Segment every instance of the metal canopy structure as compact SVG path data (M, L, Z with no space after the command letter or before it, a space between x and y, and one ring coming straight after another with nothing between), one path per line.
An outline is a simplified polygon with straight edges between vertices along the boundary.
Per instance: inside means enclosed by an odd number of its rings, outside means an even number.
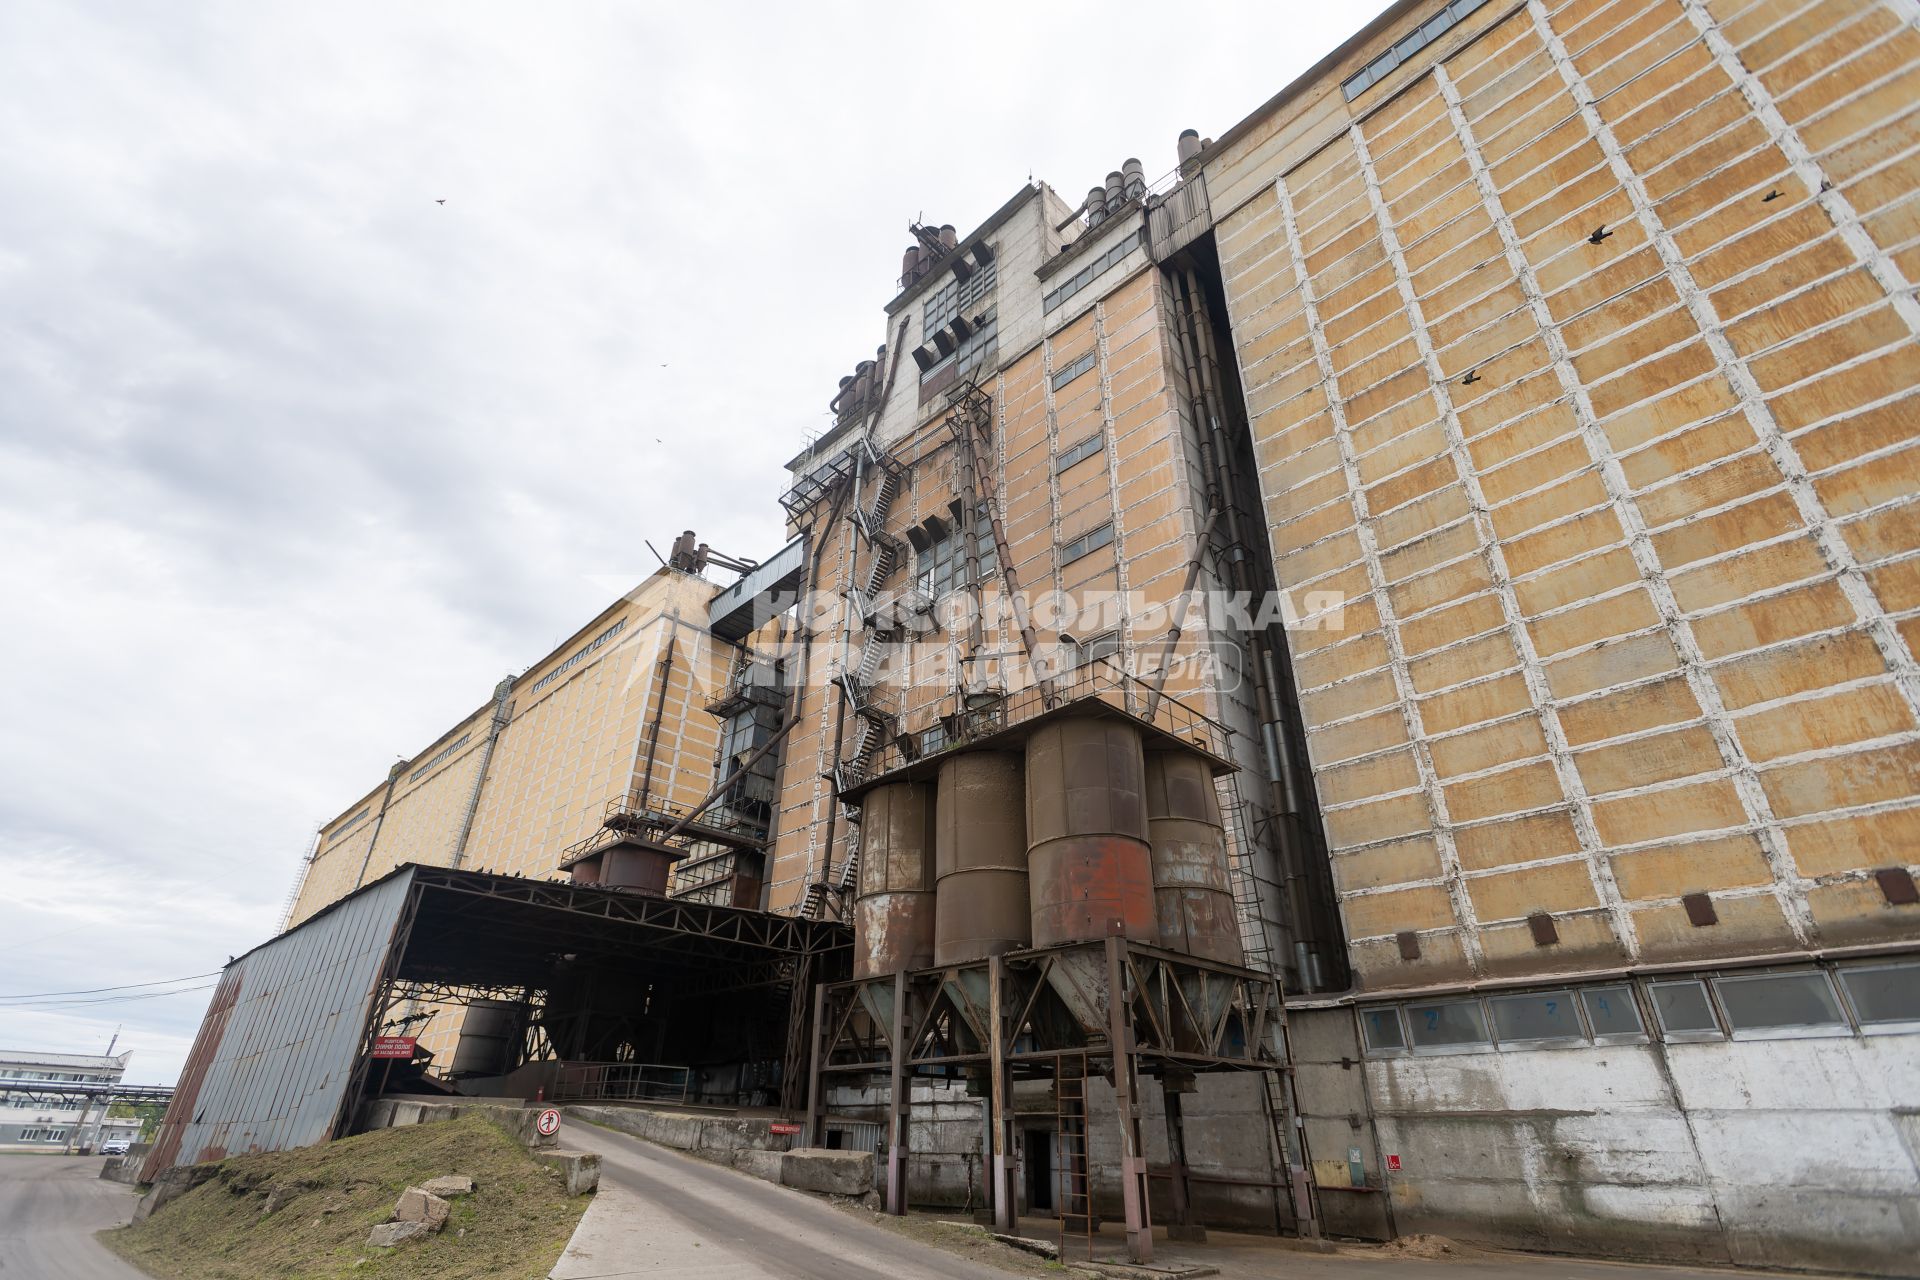
M913 1077L967 1075L988 1101L992 1149L989 1197L999 1229L1012 1231L1015 1223L1012 1084L1021 1078L1051 1081L1064 1143L1060 1211L1063 1238L1075 1231L1092 1239L1093 1215L1086 1081L1100 1075L1112 1085L1121 1138L1120 1176L1129 1258L1139 1263L1151 1260L1152 1223L1140 1095L1142 1077L1157 1077L1166 1090L1173 1227L1193 1228L1179 1096L1201 1073L1252 1072L1266 1076L1266 1109L1290 1177L1284 1185L1295 1227L1310 1234L1316 1230L1305 1152L1298 1135L1282 997L1273 975L1129 941L1116 934L1103 940L1014 952L962 964L823 985L816 992L808 1102L808 1142L822 1131L829 1085L885 1076L889 1103L886 1203L890 1213L906 1212L908 1133Z
M803 1028L778 1025L810 1011L807 995L815 981L837 979L849 971L851 937L845 925L612 889L408 863L229 964L219 983L142 1176L150 1180L169 1167L235 1154L310 1145L348 1132L367 1088L374 1037L426 1015L400 1012L421 1002L468 1004L484 1000L539 1004L548 1057L581 1043L649 1031L653 1048L711 1044L746 1019L720 1016L750 1010L771 1041L767 1056L786 1064L782 1081L796 1110L805 1073Z

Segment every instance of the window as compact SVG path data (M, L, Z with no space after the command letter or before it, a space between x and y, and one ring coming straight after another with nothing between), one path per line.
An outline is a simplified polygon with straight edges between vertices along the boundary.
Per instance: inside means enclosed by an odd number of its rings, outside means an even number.
M1351 101L1418 53L1480 7L1486 0L1453 0L1425 22L1344 82L1342 88L1345 99Z
M1097 361L1096 351L1090 350L1059 369L1052 375L1051 384L1053 390L1057 391L1092 369Z
M1566 991L1491 997L1487 1002L1497 1036L1502 1043L1526 1041L1585 1040L1572 992Z
M1672 1038L1684 1039L1719 1038L1720 1030L1703 982L1695 980L1650 983L1649 990L1662 1031Z
M1466 1045L1491 1044L1484 1012L1477 1000L1407 1005L1407 1012L1414 1048L1438 1048Z
M1109 522L1084 534L1063 546L1060 551L1059 564L1065 565L1073 562L1113 542L1113 525Z
M1396 1052L1405 1049L1405 1040L1397 1005L1381 1008L1363 1009L1360 1016L1366 1051L1371 1052Z
M966 587L966 548L957 524L942 523L939 530L917 554L914 586L930 600L937 601L954 590ZM980 577L983 581L999 571L997 545L993 537L991 517L984 503L975 512L975 549ZM957 523L959 513L956 509L953 514Z
M1117 264L1142 243L1142 233L1135 232L1113 245L1085 265L1058 287L1046 294L1043 303L1043 312L1050 312L1064 303L1111 267Z
M1062 451L1056 462L1056 471L1063 472L1077 463L1102 453L1104 448L1104 436L1100 432L1078 442Z
M973 329L950 352L925 366L921 374L922 403L939 387L946 385L959 371L982 363L997 344L997 316L990 314L981 325Z
M1849 1030L1826 974L1817 970L1745 974L1715 978L1714 985L1734 1035L1749 1033L1771 1035L1815 1034Z
M951 278L931 295L923 307L922 342L931 341L932 335L950 324L955 318L963 316L971 318L993 294L997 275L995 261L989 261L984 265L977 267L967 279Z
M1912 1023L1920 1023L1920 964L1895 964L1847 968L1839 971L1839 978L1861 1026Z
M1632 989L1623 985L1589 988L1582 992L1582 999L1594 1038L1600 1040L1619 1038L1644 1038L1644 1029Z

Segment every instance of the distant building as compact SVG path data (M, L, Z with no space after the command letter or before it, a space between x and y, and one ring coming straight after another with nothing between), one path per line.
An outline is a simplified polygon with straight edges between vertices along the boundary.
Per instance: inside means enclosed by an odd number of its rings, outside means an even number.
M116 1138L137 1141L142 1123L138 1116L102 1118L99 1102L86 1107L47 1105L17 1085L29 1082L44 1084L75 1083L117 1084L123 1079L131 1052L110 1056L48 1053L32 1051L0 1050L0 1151L59 1151L89 1147L97 1150L101 1143Z

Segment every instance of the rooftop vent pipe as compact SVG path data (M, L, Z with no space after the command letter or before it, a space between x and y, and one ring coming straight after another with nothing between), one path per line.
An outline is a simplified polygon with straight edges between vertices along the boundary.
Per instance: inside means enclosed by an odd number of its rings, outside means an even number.
M1147 191L1142 161L1137 158L1129 158L1123 162L1123 187L1125 198L1129 200L1143 199Z
M1107 176L1104 190L1106 207L1109 215L1116 213L1125 201L1125 180L1121 170L1110 171Z
M1085 206L1090 226L1097 226L1107 217L1105 187L1096 186L1090 189Z

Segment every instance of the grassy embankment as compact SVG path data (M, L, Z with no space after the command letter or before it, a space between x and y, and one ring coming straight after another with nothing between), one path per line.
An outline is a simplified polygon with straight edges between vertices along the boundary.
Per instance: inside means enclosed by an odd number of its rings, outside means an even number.
M396 1276L414 1280L531 1280L548 1275L590 1199L566 1196L556 1173L534 1162L518 1144L483 1119L460 1120L377 1131L313 1148L225 1159L216 1178L169 1204L141 1225L102 1232L101 1239L130 1262L163 1280L324 1280L351 1275L357 1280ZM453 1200L450 1222L442 1233L389 1250L364 1247L369 1229L390 1217L395 1201L406 1187L444 1174L469 1174L477 1184L475 1194Z

